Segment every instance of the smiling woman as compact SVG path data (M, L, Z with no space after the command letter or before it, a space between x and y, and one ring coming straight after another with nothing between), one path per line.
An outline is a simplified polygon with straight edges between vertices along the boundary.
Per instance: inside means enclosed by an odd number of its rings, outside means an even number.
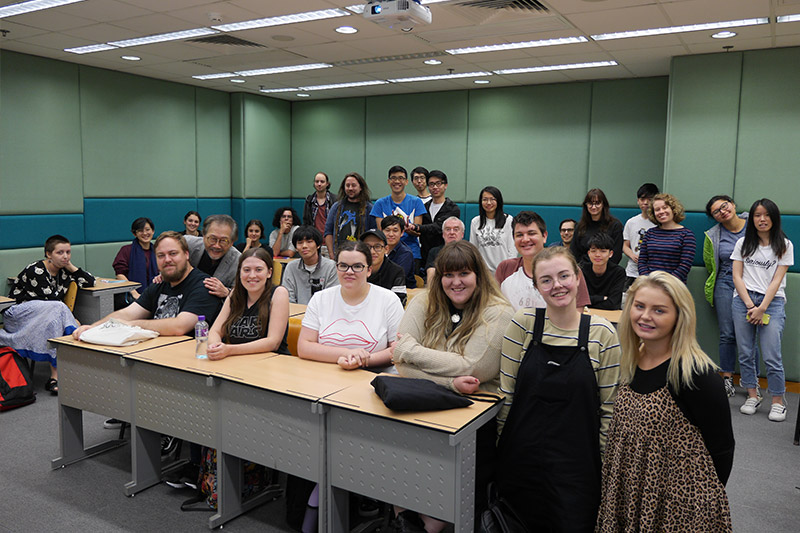
M152 220L146 217L140 217L132 222L131 231L135 237L131 244L122 246L112 263L117 279L134 281L140 283L142 290L150 285L159 272L151 241L155 230ZM140 292L135 289L126 294L123 302L117 302L116 308L123 307L139 297Z
M647 231L643 237L641 243L638 262L638 269L639 275L645 275L658 270L672 274L685 283L694 260L696 240L692 231L679 224L685 217L685 210L679 200L672 195L663 193L655 195L648 210L648 217L657 226Z

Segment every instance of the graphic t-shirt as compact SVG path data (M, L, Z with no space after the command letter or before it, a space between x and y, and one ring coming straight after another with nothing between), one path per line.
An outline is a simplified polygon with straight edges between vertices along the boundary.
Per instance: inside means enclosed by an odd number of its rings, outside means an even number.
M743 280L747 289L762 294L766 294L767 288L774 276L778 266L793 266L793 243L786 238L786 249L782 257L778 259L772 250L771 246L758 246L753 254L746 258L742 258L742 249L744 238L740 238L736 243L730 259L743 262ZM786 275L784 275L775 297L785 298ZM739 294L734 288L734 297Z
M186 278L176 286L171 286L169 282L163 282L151 285L144 290L136 303L151 313L153 319L175 318L180 313L185 311L199 316L204 315L209 324L213 323L219 313L222 303L221 299L210 294L202 281L209 276L196 269L192 269Z
M231 344L242 344L258 340L268 335L268 325L262 336L261 330L261 326L258 315L258 305L254 304L246 309L242 315L229 326L228 331L228 342ZM287 329L279 347L275 352L286 355L290 354L287 343ZM272 291L274 294L274 286Z
M389 343L397 340L397 330L404 311L399 299L392 291L371 284L366 298L356 306L347 305L341 295L341 286L332 287L316 293L309 302L301 325L318 332L318 343L325 345L349 348L362 348L372 353L385 349Z
M401 203L395 203L390 196L383 197L376 201L371 213L374 217L383 218L392 215L400 216L407 223L414 223L415 216L421 216L427 212L425 206L419 197L406 194ZM405 243L410 248L415 259L421 259L421 252L419 243L417 237L404 232L401 241Z

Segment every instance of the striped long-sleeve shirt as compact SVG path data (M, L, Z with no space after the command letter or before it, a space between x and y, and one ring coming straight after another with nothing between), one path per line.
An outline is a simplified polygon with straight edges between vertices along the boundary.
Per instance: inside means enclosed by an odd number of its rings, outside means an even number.
M694 260L696 243L696 239L692 231L684 227L673 229L663 229L658 226L647 231L643 237L639 253L638 266L639 275L646 275L654 271L665 271L672 274L685 283Z
M588 347L590 361L594 370L599 392L600 414L600 425L599 436L601 453L605 448L606 438L612 415L619 380L621 349L616 331L609 321L601 317L592 315L590 325ZM521 362L532 338L535 319L535 309L522 309L518 310L507 328L503 341L500 371L500 391L506 398L497 418L498 426L498 436L501 432L513 402L516 385L516 379ZM578 346L578 330L563 330L557 327L546 316L542 343L555 346Z

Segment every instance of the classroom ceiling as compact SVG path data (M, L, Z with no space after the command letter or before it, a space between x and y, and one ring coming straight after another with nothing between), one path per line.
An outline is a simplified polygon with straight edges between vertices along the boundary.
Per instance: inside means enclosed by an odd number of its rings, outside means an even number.
M800 14L800 0L422 0L431 10L432 24L415 26L410 31L382 27L355 12L358 0L84 0L55 8L0 18L0 48L24 53L224 91L259 93L260 89L286 90L268 96L289 100L318 99L640 77L667 75L673 56L722 52L727 47L734 51L800 46L800 21L777 23L776 16ZM334 9L347 16L235 31L216 31L211 35L76 54L67 49L278 16ZM751 19L768 18L769 23L725 28L737 35L726 39L711 38L719 29L596 41L592 36L607 33ZM584 38L581 42L454 55L445 51L460 48L570 38ZM500 70L614 61L618 65L521 73L494 73ZM236 72L321 63L331 66L309 70L241 76ZM480 72L484 75L450 79L390 82L397 79ZM346 88L313 89L317 86L371 81L374 85ZM199 80L192 76L229 73L227 77ZM357 33L343 34L334 31L343 25L357 29ZM0 6L18 4L20 0L0 0ZM442 62L433 66L423 62L431 58ZM121 56L138 56L138 61L125 60Z

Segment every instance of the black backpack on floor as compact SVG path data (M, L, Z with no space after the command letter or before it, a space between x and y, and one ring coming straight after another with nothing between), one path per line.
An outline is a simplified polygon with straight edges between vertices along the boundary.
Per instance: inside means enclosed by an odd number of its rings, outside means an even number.
M26 360L19 355L13 348L2 346L0 350L0 411L5 411L33 403L36 397L33 387L31 372Z

